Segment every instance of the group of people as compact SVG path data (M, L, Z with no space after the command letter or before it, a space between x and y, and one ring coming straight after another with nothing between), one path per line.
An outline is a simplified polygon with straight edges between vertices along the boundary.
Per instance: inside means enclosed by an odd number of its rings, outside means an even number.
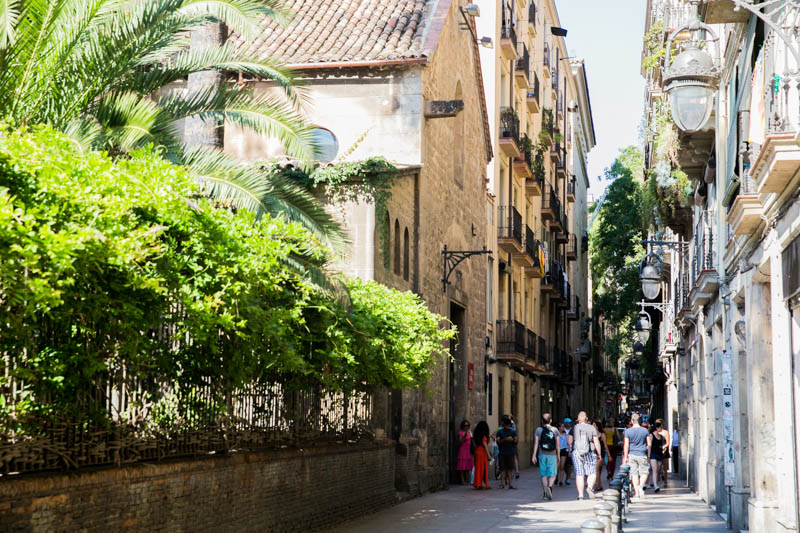
M607 480L612 478L621 454L623 464L631 464L631 475L637 498L643 498L648 479L652 477L651 487L656 493L667 484L666 461L677 449L677 431L671 439L660 418L651 427L635 413L619 428L613 419L605 421L590 421L585 412L580 412L575 423L568 417L555 428L551 414L545 413L542 418L542 424L535 430L532 463L539 467L544 499L551 501L555 485L568 485L574 472L578 499L594 498L597 491L603 490L602 474L605 466ZM499 488L517 489L512 480L519 477L517 454L518 437L513 419L506 414L496 432L491 432L487 422L481 420L470 433L470 422L464 419L458 433L459 446L457 468L460 472L462 484L468 484L472 473L473 488L480 490L489 489L489 464L497 460L501 476Z

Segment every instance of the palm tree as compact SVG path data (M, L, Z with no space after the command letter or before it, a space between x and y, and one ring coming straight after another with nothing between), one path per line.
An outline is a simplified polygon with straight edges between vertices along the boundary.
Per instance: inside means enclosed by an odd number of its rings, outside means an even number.
M230 123L282 141L288 155L310 165L315 153L310 130L300 111L305 98L290 72L273 59L233 48L232 44L207 39L203 47L191 46L192 32L221 24L248 39L257 32L262 17L286 18L278 0L0 0L0 115L20 125L42 123L52 125L67 134L81 149L103 149L119 157L151 144L161 148L167 158L191 168L210 195L241 208L285 217L305 224L320 241L341 250L344 243L343 231L307 190L297 184L264 171L258 166L241 163L223 153L217 143L199 142L187 147L180 126L185 120L198 119L213 124ZM274 81L282 88L282 97L256 95L244 85L223 80L232 72ZM199 73L217 73L210 83L190 83L188 89L175 89L176 84Z

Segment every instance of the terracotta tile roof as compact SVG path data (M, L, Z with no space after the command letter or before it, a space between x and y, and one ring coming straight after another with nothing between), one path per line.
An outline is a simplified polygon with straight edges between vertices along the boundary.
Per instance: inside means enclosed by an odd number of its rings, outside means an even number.
M423 36L430 9L435 0L286 0L286 7L294 13L294 18L288 26L282 27L271 19L264 19L262 33L249 43L244 43L238 35L231 36L237 45L265 54L288 65L297 66L308 64L332 63L391 62L426 58L429 54L423 47Z

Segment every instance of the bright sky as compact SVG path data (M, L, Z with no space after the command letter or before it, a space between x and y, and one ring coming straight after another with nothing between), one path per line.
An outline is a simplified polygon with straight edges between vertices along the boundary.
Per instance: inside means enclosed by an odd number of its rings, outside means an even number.
M583 58L585 62L597 143L589 155L589 167L590 190L597 199L608 183L604 180L600 183L597 178L604 175L604 169L610 166L621 148L633 144L638 144L640 119L643 113L644 81L640 73L640 66L646 2L642 0L555 0L562 27L568 30L566 41L569 55Z

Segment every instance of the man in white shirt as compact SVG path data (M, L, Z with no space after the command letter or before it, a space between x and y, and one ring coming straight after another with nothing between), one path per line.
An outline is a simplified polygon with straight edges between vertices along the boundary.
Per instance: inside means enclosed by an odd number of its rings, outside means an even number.
M673 429L672 435L671 448L672 468L671 472L675 473L679 473L679 463L680 441L679 433L677 427Z

